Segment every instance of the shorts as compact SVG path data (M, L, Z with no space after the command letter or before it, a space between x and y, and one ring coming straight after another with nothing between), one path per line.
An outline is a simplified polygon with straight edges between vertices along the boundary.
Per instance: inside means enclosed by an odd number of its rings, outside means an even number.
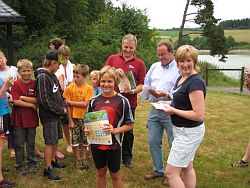
M75 147L80 145L81 144L85 146L88 146L89 145L87 141L87 138L85 134L84 129L85 128L83 119L78 119L74 118L73 121L76 126L76 127L72 129L72 144L73 148L75 145Z
M42 124L43 126L43 135L45 142L45 144L58 144L58 140L63 138L61 123L60 119L56 120L55 121Z
M101 150L95 147L91 146L91 149L93 158L95 165L96 168L99 169L103 168L107 166L109 170L110 171L114 173L118 172L120 170L121 154L121 148L120 148L116 150Z
M11 132L9 132L10 128L10 114L6 114L2 116L0 116L0 134L1 134L3 138Z
M173 140L171 149L169 154L167 163L175 167L185 168L188 167L189 163L194 160L195 153L198 148L204 137L205 131L205 127L204 123L199 126L191 128L179 127L177 127L173 125L173 130L174 140Z
M68 118L66 114L64 114L60 116L62 126L68 126L69 123Z

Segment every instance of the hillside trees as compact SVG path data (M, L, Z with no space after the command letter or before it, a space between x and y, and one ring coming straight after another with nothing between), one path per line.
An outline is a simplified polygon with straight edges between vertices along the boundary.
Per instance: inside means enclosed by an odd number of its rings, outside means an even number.
M250 18L244 18L246 19L242 19L228 20L222 21L218 24L221 26L225 29L250 29Z
M49 40L54 37L60 37L65 39L66 45L69 45L71 49L71 60L75 63L84 63L89 65L91 69L100 69L109 55L120 51L121 41L124 34L131 33L137 36L139 45L137 53L139 57L143 59L147 64L152 63L156 55L151 52L155 50L155 41L152 40L155 31L148 29L148 19L145 12L129 7L125 4L117 8L112 5L109 0L38 0L34 1L30 0L25 1L19 0L3 0L18 12L26 17L26 23L22 25L14 26L13 30L15 53L15 61L22 58L28 58L33 62L35 67L41 66L44 55L48 47ZM6 48L4 32L5 27L1 27L0 46L1 50Z
M210 0L186 0L186 5L184 10L182 23L179 32L178 46L182 45L183 31L186 21L193 21L197 24L200 25L203 30L203 36L207 38L208 38L208 42L211 56L212 55L216 55L216 54L224 56L227 53L228 49L226 46L226 39L224 35L224 31L222 27L217 25L218 19L216 19L213 15L214 11L214 7L212 1ZM195 7L197 8L197 12L190 13L189 14L188 9L190 5ZM195 15L194 19L189 19L187 18L191 15Z

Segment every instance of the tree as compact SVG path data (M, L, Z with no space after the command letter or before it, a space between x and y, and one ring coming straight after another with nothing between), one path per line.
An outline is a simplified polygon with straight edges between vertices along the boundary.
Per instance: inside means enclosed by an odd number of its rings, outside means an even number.
M228 50L226 43L226 39L224 35L224 31L222 27L217 25L216 25L219 20L217 19L213 16L214 12L214 6L212 1L210 0L186 0L186 5L184 10L182 23L179 32L178 46L182 45L183 34L183 30L186 22L189 21L194 22L199 25L200 25L203 31L202 35L208 38L208 42L211 56L212 55L217 55L215 54L222 55L223 58L225 53L226 54ZM188 13L188 9L190 5L196 7L198 12ZM196 15L193 19L189 19L187 18L192 15Z

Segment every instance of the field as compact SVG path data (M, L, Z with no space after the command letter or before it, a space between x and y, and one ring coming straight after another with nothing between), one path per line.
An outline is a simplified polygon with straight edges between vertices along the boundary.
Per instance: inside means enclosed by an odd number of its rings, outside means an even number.
M250 42L250 28L249 30L245 29L243 30L225 30L225 35L226 37L231 36L233 36L237 42L242 42L240 41L246 42Z
M225 34L226 37L231 36L235 38L236 42L242 42L240 41L246 42L250 42L250 29L244 29L240 30L224 30ZM180 31L174 30L169 30L165 31L158 31L161 38L172 39L174 41L176 41L178 38L178 32ZM184 34L199 32L199 30L186 30L185 29ZM190 37L193 38L199 36L199 34L190 34Z
M206 128L206 134L204 140L197 153L194 163L197 176L197 188L245 188L250 187L247 183L250 178L250 168L231 168L230 164L241 159L244 154L246 148L249 140L250 122L249 99L249 95L231 94L222 92L208 91L206 99L206 116L205 120ZM15 180L18 184L18 188L43 188L47 187L54 188L58 187L63 188L76 188L80 187L95 188L95 169L93 164L89 159L88 161L91 167L88 171L84 171L76 170L74 166L74 158L73 154L66 153L66 158L62 161L68 164L68 168L61 170L57 170L63 179L59 182L51 182L42 177L43 165L43 160L38 159L39 170L37 174L30 175L23 177L17 175L14 171L14 159L9 157L9 152L6 148L4 151L4 167L10 168L10 172L4 173L4 176L8 179ZM146 181L142 178L145 174L152 171L152 163L148 148L146 121L151 105L147 102L140 101L136 113L136 122L134 131L135 135L134 152L134 168L128 169L121 164L121 171L123 179L124 188L158 188L163 187L161 178L151 181ZM40 148L44 148L41 125L38 129L38 135L36 141ZM167 162L168 152L168 148L166 135L164 135L163 145L164 151L164 161ZM66 146L65 141L61 141L59 148L65 152ZM108 188L112 187L108 174Z

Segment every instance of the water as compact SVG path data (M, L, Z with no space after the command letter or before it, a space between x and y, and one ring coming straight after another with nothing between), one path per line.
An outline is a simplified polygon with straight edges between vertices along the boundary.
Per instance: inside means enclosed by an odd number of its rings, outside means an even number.
M214 57L209 55L199 55L199 57L198 57L200 61L206 61L217 66L218 67L222 69L240 69L243 67L245 67L250 68L250 54L246 54L242 55L225 55L229 58L225 59L228 60L224 63L219 61L219 57L217 56ZM230 77L238 79L240 78L241 71L222 71L224 74Z

